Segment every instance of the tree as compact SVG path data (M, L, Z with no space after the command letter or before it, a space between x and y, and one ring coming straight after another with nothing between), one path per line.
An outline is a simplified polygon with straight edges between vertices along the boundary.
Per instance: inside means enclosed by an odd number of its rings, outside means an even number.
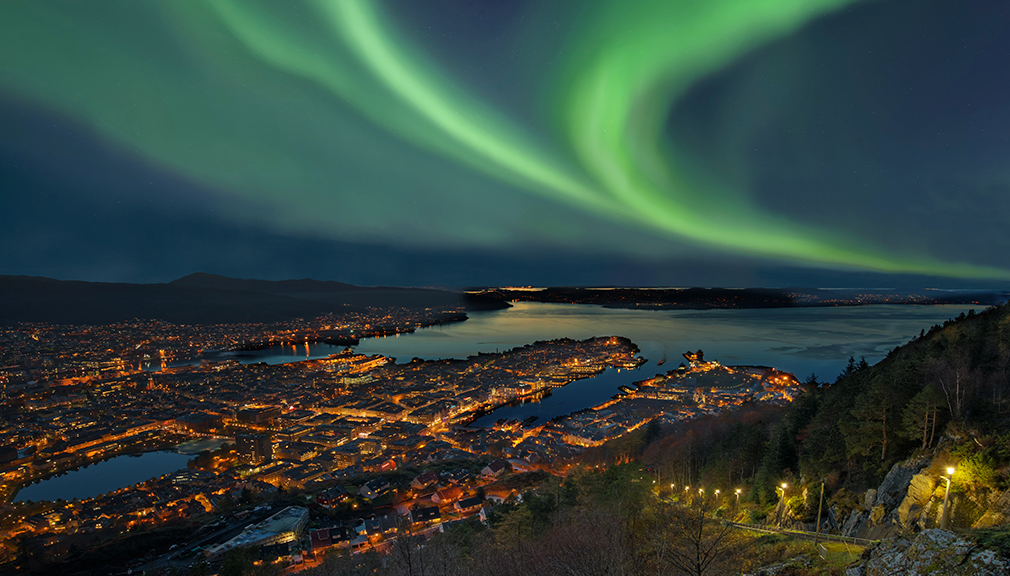
M246 547L242 548L236 548L228 551L223 558L221 569L219 573L220 576L243 576L251 572L254 566L254 562L259 559L258 549L254 547Z
M890 449L896 440L902 409L911 395L910 381L914 378L914 373L909 369L908 362L896 362L889 363L887 371L879 370L870 375L868 388L856 396L854 405L849 413L851 417L840 422L839 427L844 435L848 454L869 456L879 446L879 462L884 466L890 453Z
M669 573L693 576L728 573L738 573L747 568L751 560L753 539L732 527L719 521L712 516L715 504L712 498L697 497L687 507L661 503L647 526L648 537L647 550L656 573Z
M643 444L643 449L659 438L662 432L662 428L659 422L658 418L651 420L646 426Z
M925 449L933 444L935 436L941 408L945 405L945 399L941 390L933 384L929 384L908 402L902 414L902 426L900 431L903 436L911 440L921 440L921 448Z
M952 418L964 418L966 414L965 408L970 395L974 388L974 376L970 360L966 354L949 352L943 358L931 359L928 364L927 369L932 381L938 384L944 395Z

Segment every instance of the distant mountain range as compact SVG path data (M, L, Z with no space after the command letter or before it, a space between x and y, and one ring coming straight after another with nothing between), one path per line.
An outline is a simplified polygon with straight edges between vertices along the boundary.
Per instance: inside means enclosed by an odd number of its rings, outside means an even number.
M464 295L456 292L418 288L364 287L330 281L319 281L310 279L275 281L238 279L203 273L195 273L171 282L162 284L142 284L63 281L39 277L17 276L0 276L0 324L23 322L49 322L61 324L105 324L139 319L156 319L181 324L205 324L259 322L277 322L299 318L312 318L323 314L373 306L399 306L411 308L453 308L464 305L468 310L501 308L509 306L501 300Z
M21 322L49 322L61 324L104 324L141 319L157 319L179 324L258 323L282 322L296 318L312 318L328 313L391 306L410 308L454 309L462 305L468 311L508 308L511 301L557 302L601 305L607 307L650 309L766 308L805 306L841 306L871 304L972 304L985 306L1007 300L1006 291L922 291L783 289L752 288L748 289L698 288L680 289L556 287L539 290L498 288L462 292L429 288L365 287L337 282L307 279L274 281L232 278L206 273L195 273L164 284L142 284L63 281L40 277L0 276L0 325Z
M1007 291L959 290L820 289L814 288L643 288L611 287L550 287L546 288L488 288L473 292L489 298L510 301L521 301L601 305L608 308L661 309L687 309L700 310L718 308L737 309L754 308L859 306L875 304L920 305L960 304L984 307L1006 301L1010 295Z

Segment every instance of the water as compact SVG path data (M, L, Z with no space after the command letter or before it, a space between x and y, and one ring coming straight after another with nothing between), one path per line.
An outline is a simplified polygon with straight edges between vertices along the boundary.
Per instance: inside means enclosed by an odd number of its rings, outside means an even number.
M833 381L851 356L873 363L923 330L968 310L970 306L886 306L680 311L609 309L597 306L519 302L512 309L470 313L469 321L427 328L396 338L362 340L356 352L394 356L402 363L416 356L424 359L465 358L480 352L503 351L537 341L566 337L577 339L615 335L630 338L650 362L640 369L642 378L677 367L682 360L681 354L689 350L704 349L706 360L717 360L726 365L766 365L793 373L801 379L815 372L821 380ZM659 368L656 364L665 357L668 363Z
M569 414L582 409L604 403L618 393L618 386L651 377L656 372L647 368L629 369L618 369L612 368L594 377L575 381L560 388L553 389L550 395L536 402L526 402L515 405L501 407L471 423L474 427L490 427L499 419L517 420L521 421L533 416L537 417L536 424L542 424L555 417Z
M120 456L79 469L70 471L28 486L18 492L14 501L36 501L64 499L69 500L74 498L85 499L130 486L161 475L185 468L190 457L176 452L160 451L133 455Z
M468 321L422 328L411 334L363 340L355 349L359 353L390 355L402 363L416 357L424 359L465 358L481 352L503 351L540 340L618 335L630 338L650 361L638 370L609 371L594 378L577 381L556 391L539 403L502 408L478 421L484 423L501 418L523 419L535 415L544 420L603 402L617 392L617 387L675 368L682 361L681 354L689 350L705 350L705 358L729 365L767 365L795 374L801 380L814 373L823 381L833 381L851 356L874 363L921 331L970 309L964 305L928 306L875 305L871 306L726 310L677 310L669 311L610 309L599 306L518 302L510 309L470 313ZM312 344L296 346L277 346L261 350L221 354L220 358L235 358L244 363L265 362L272 364L325 357L344 348L339 346Z

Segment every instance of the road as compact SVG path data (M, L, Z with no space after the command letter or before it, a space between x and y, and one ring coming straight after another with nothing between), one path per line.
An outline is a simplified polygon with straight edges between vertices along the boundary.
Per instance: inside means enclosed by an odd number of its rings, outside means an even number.
M723 524L736 528L750 531L783 535L801 539L814 540L818 538L817 534L814 532L795 530L786 530L768 526L747 524L727 521L723 521ZM822 532L819 536L819 540L824 541L831 541L866 546L878 543L878 540L872 540L828 534Z

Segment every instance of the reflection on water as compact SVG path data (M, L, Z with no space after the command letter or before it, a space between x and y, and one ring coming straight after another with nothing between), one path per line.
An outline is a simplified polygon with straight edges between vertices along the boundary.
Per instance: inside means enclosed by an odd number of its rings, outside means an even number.
M611 368L596 376L572 382L561 388L554 388L550 394L535 402L522 402L499 408L470 423L474 426L483 427L491 426L500 419L521 421L534 416L538 419L534 421L539 426L552 418L604 403L618 393L618 386L650 377L655 373L647 366L635 369L623 369Z
M413 334L362 340L356 352L392 356L402 363L416 357L424 359L465 358L481 352L498 352L539 341L567 337L580 340L596 336L625 336L634 342L650 362L636 371L608 371L592 379L578 381L556 390L542 402L503 408L479 420L482 424L499 418L522 419L532 416L547 419L605 401L618 391L616 387L676 368L684 351L702 349L706 358L728 365L765 365L791 372L801 379L815 373L822 381L832 381L844 367L849 357L865 357L871 364L883 358L888 351L917 335L920 331L969 310L970 306L884 306L682 311L607 309L600 306L517 302L510 309L469 313L468 321L417 329ZM243 363L264 362L273 364L325 357L344 349L340 346L317 344L305 346L276 346L262 350L225 353L211 359L235 358ZM658 361L665 359L669 362L660 367Z
M969 310L969 306L881 306L691 311L664 311L609 309L598 306L518 302L512 309L470 313L466 322L425 328L399 338L363 340L354 350L362 353L391 355L403 361L416 356L426 359L465 358L478 352L502 351L536 341L566 337L581 339L597 336L619 335L631 339L651 362L641 369L646 376L674 368L681 362L680 353L703 348L708 358L728 365L749 364L769 365L793 373L802 379L814 372L823 380L834 380L850 356L864 356L871 363L882 359L889 350L907 341L924 329ZM665 355L669 362L661 368L655 365Z
M189 456L167 451L120 456L54 477L26 487L18 492L15 501L34 501L63 499L67 500L88 498L130 486L143 481L186 467Z

